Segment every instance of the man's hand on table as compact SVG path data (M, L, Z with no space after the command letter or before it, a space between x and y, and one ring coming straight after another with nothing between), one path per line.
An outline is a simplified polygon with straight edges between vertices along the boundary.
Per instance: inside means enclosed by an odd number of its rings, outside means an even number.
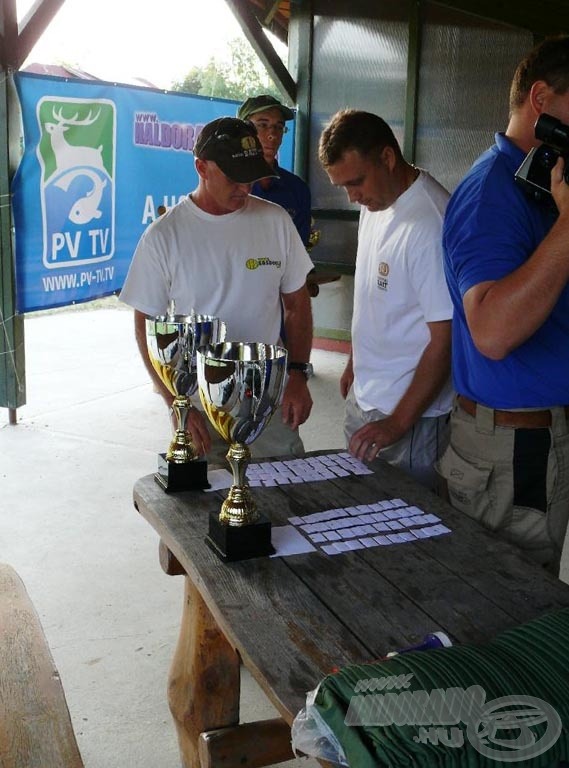
M292 430L296 429L307 420L310 414L313 403L304 373L292 370L289 375L283 398L282 407L282 414L283 422L289 425Z
M380 450L393 444L403 437L406 430L394 420L391 415L383 419L371 422L358 429L352 436L348 448L350 453L361 461L371 461L376 458Z

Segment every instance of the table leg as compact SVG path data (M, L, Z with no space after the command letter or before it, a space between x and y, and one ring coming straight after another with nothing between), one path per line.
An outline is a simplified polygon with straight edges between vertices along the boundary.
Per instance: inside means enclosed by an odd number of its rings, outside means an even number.
M184 604L180 634L169 677L168 698L170 709L176 725L182 760L183 768L199 768L198 742L200 734L205 731L237 724L239 720L240 664L238 655L225 638L198 591L186 575Z

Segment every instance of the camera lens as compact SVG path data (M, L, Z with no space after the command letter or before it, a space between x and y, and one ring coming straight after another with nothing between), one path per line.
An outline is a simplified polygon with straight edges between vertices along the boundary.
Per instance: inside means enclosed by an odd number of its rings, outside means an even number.
M559 154L555 151L544 146L541 156L544 167L550 170L556 164Z
M569 127L556 118L548 114L542 113L536 122L534 130L536 138L550 145L563 152L569 149Z

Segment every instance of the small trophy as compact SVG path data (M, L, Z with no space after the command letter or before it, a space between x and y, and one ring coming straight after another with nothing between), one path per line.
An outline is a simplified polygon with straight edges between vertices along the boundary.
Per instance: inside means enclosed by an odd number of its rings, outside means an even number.
M167 452L159 455L158 471L154 476L157 483L167 492L208 488L206 459L198 455L186 425L190 405L190 397L197 389L196 351L199 346L217 343L225 338L226 324L214 316L192 314L188 316L175 315L171 305L171 313L146 320L146 331L149 359L162 381L174 397L172 408L176 418L176 430Z
M262 343L226 342L199 349L197 355L198 381L200 398L204 409L216 431L230 446L226 456L233 473L233 484L219 514L211 513L209 520L209 533L206 541L223 561L232 561L272 554L274 550L271 543L271 525L268 519L259 513L246 478L246 469L251 457L249 446L260 434L281 402L286 377L287 351L283 348Z

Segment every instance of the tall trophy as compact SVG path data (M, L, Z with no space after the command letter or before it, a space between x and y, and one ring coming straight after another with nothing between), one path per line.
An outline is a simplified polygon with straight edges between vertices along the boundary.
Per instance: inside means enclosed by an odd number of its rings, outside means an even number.
M189 410L191 406L190 398L197 390L196 350L199 346L218 343L225 338L226 326L219 318L207 315L176 315L173 313L146 320L146 335L149 358L160 379L174 397L172 408L176 421L175 433L166 454L159 454L158 470L154 477L157 483L167 492L206 488L210 487L207 478L207 463L204 457L199 457L190 434L186 427Z
M226 342L198 349L197 359L199 395L204 409L216 431L229 445L227 458L233 473L233 483L219 515L213 512L209 519L209 533L206 541L223 561L241 560L273 553L270 521L258 511L246 478L246 469L251 457L249 446L264 430L281 401L286 377L287 363L287 351L281 347L260 343Z

